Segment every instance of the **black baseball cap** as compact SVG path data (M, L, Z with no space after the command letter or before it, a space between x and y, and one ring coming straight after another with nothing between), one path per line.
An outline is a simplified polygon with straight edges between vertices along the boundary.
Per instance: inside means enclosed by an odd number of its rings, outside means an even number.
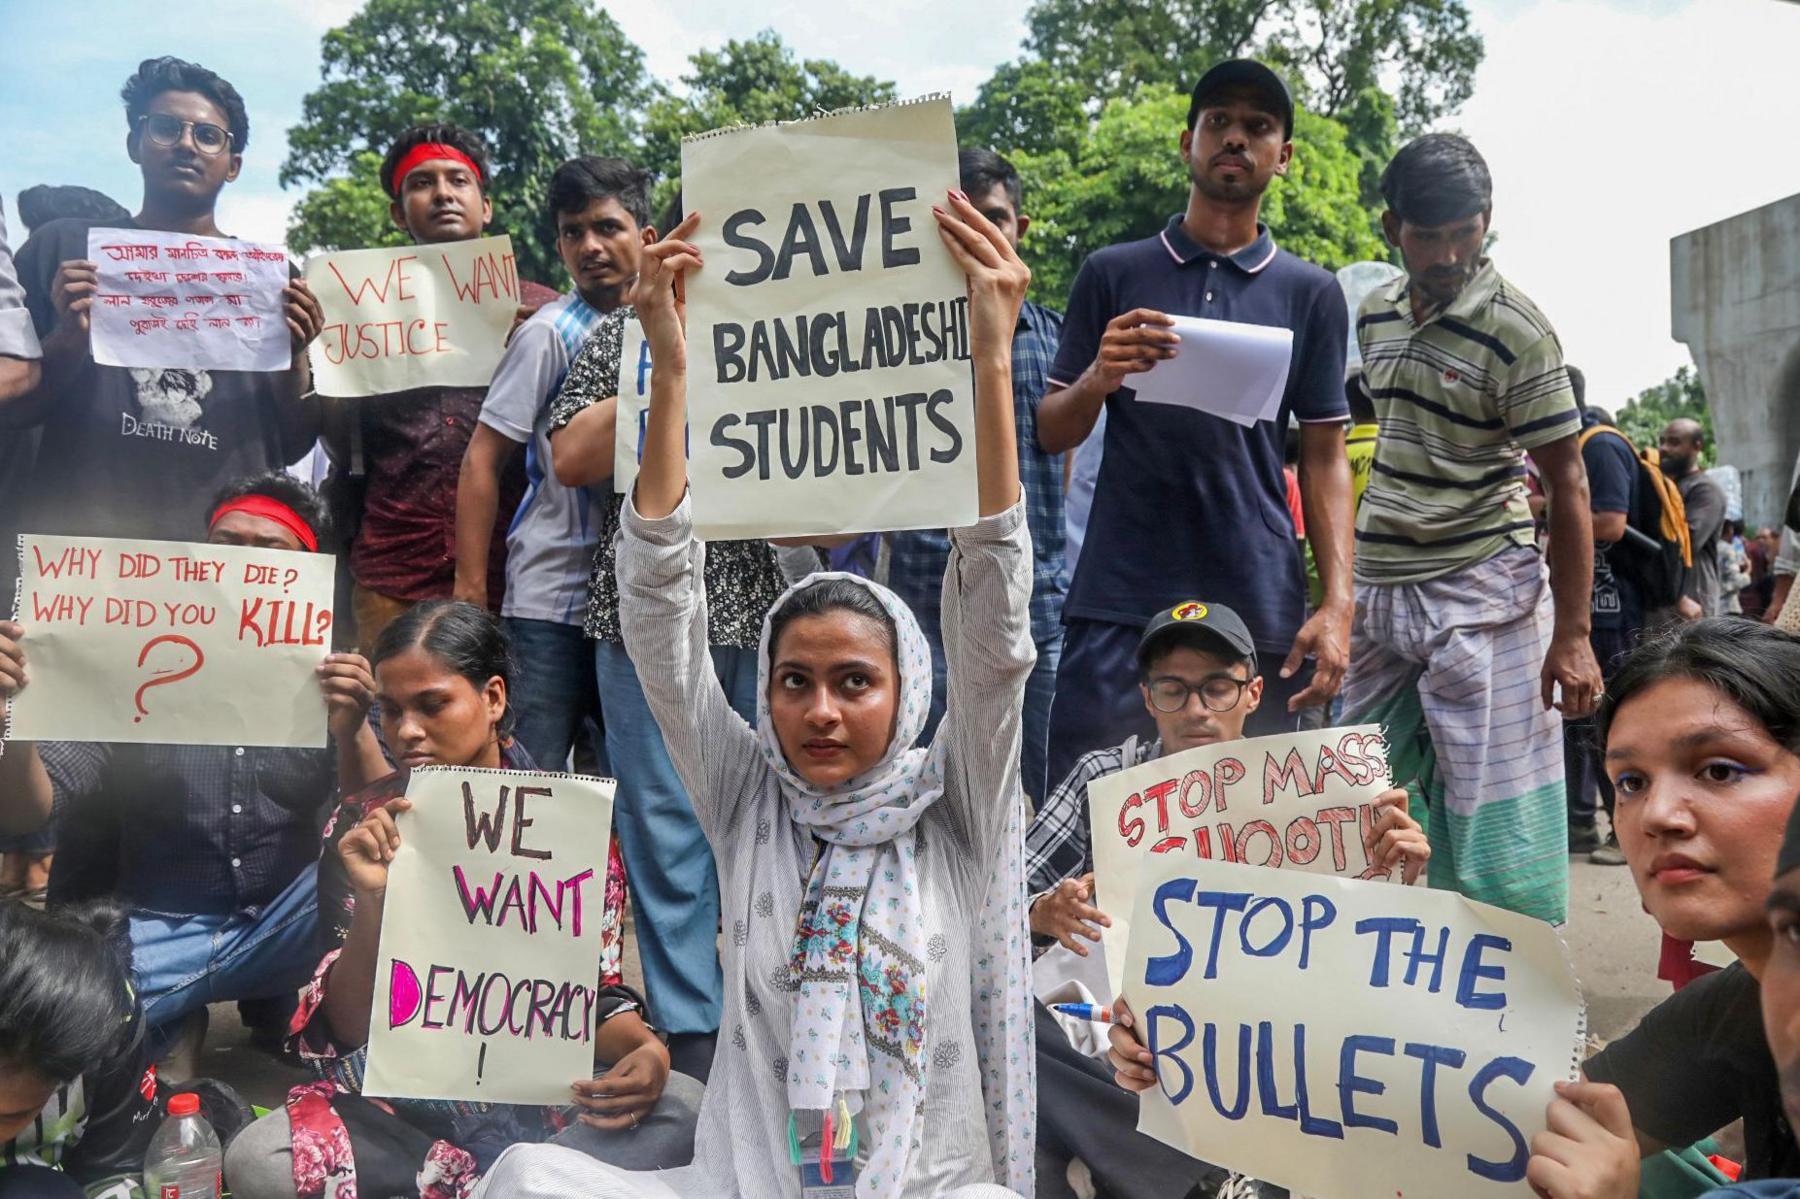
M1285 138L1291 139L1294 126L1294 107L1290 91L1279 75L1266 65L1256 60L1239 58L1220 62L1207 71L1193 89L1186 127L1191 130L1207 102L1227 90L1237 88L1247 89L1261 96L1269 106L1268 111L1283 120Z
M1253 678L1258 673L1254 640L1244 622L1231 608L1221 604L1190 600L1158 612L1147 623L1136 652L1139 668L1143 668L1158 645L1181 633L1195 632L1204 634L1229 656L1249 661Z

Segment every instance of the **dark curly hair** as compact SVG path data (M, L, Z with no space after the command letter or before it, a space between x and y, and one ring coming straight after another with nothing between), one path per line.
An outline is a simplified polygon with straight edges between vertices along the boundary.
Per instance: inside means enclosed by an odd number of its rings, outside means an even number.
M652 175L622 158L583 156L566 161L556 169L550 181L547 197L548 214L553 222L558 214L579 214L595 201L613 198L629 213L641 228L651 227L649 200Z
M242 97L232 84L207 68L175 57L165 56L142 60L136 73L127 80L121 91L130 129L135 135L140 119L148 113L150 103L159 95L171 91L185 91L197 93L212 101L225 114L232 139L231 152L241 153L246 149L250 132L247 113Z
M240 478L229 483L215 495L208 509L209 514L226 502L248 496L257 495L276 500L290 508L311 526L322 551L329 551L332 530L329 517L323 500L315 489L282 471L271 471L262 474Z

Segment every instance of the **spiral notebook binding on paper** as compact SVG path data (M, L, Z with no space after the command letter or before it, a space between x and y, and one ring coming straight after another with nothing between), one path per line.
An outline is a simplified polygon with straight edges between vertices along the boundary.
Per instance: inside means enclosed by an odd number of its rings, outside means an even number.
M756 123L738 123L703 132L683 135L682 144L708 140L722 136L761 129L798 125L818 120L864 112L906 107L950 99L950 92L938 91L913 98L869 105L854 105L828 111L819 109L804 117L789 121L778 120Z
M611 784L617 787L617 780L611 777L580 774L571 772L553 772L549 771L443 765L431 765L413 768L411 773L448 774L505 775L512 776L527 775L533 778Z

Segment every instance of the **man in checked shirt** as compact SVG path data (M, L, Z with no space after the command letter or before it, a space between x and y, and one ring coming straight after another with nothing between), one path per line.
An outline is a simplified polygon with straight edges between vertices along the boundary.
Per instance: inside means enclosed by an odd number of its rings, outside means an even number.
M1252 635L1240 617L1227 606L1188 600L1152 616L1137 648L1140 692L1159 735L1148 742L1133 736L1118 746L1086 753L1037 810L1027 835L1029 921L1038 954L1055 945L1087 958L1111 919L1094 904L1095 878L1086 789L1094 779L1189 749L1242 739L1246 721L1262 701L1263 688ZM1083 1163L1102 1196L1117 1199L1223 1194L1261 1196L1260 1184L1196 1160L1136 1132L1138 1097L1116 1086L1104 1057L1090 1057L1074 1046L1041 1002L1035 1005L1040 1088L1038 1149L1040 1196L1065 1196L1063 1177L1073 1160ZM1405 790L1387 790L1375 802L1380 814L1370 833L1370 859L1387 866L1406 858L1405 881L1412 882L1431 853L1422 829L1408 815Z

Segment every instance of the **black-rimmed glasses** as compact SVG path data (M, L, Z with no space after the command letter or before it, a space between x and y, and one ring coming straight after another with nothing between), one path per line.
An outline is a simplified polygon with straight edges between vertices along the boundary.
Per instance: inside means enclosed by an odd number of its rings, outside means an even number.
M1225 673L1216 673L1207 676L1195 685L1175 676L1160 676L1150 681L1148 688L1152 705L1159 711L1170 714L1182 711L1187 706L1190 695L1198 695L1206 709L1215 712L1231 711L1240 702L1243 691L1252 680Z
M227 150L232 142L232 135L218 125L206 122L191 122L166 114L149 114L139 119L144 132L154 144L164 148L172 148L180 143L185 135L191 130L194 146L202 154L215 156Z

